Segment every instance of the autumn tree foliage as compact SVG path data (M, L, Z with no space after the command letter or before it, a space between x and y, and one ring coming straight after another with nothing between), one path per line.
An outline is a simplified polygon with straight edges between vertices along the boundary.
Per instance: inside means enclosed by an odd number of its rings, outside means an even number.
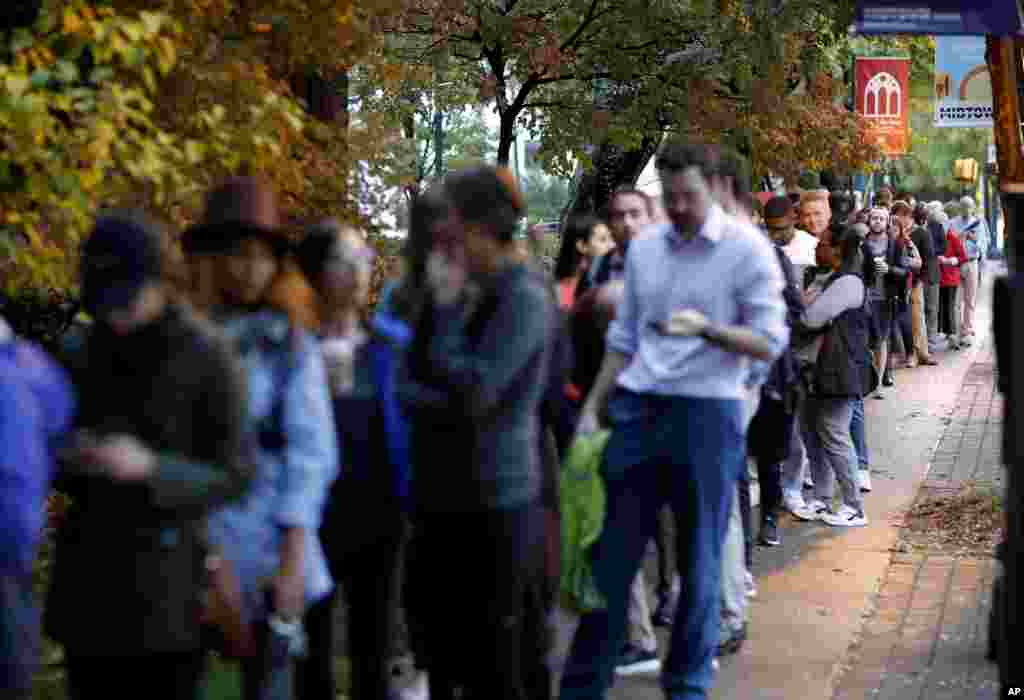
M349 119L346 79L354 73L385 86L402 72L381 53L378 30L382 18L400 6L391 0L356 5L352 0L41 0L29 15L1 18L7 31L0 36L0 244L4 289L8 298L27 288L65 292L74 289L77 246L99 205L144 205L181 227L198 217L204 190L224 175L252 171L270 178L282 194L287 215L297 219L331 215L356 220L370 170L354 165L387 149L391 133L383 121L361 113ZM319 85L328 104L311 104L309 84Z
M683 133L730 144L751 157L757 174L790 174L809 168L861 168L873 162L878 153L865 142L854 117L842 106L842 83L834 79L836 47L844 42L854 3L844 0L697 0L688 3L629 0L416 0L388 23L389 49L406 60L426 66L443 66L446 75L457 75L456 84L475 86L476 98L491 105L501 119L497 143L498 161L507 163L513 141L526 135L542 143L538 155L550 171L566 175L577 174L576 210L599 208L616 185L633 184L666 132Z

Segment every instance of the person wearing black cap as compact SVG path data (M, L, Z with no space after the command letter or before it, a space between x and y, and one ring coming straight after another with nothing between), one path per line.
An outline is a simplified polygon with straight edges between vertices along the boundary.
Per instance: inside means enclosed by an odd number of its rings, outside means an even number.
M82 250L82 299L85 310L96 320L80 347L70 349L64 357L80 399L74 443L62 453L63 465L58 486L72 501L58 539L46 616L47 633L66 648L69 696L74 700L104 698L135 686L134 673L148 677L150 697L195 700L203 667L197 606L201 593L202 517L245 492L253 472L245 441L245 384L229 350L218 336L174 301L162 279L159 227L137 212L100 215Z
M815 265L815 252L819 242L817 237L796 227L796 211L790 197L778 196L769 200L765 206L765 224L770 237L783 251L793 266L797 280L802 280L807 269Z

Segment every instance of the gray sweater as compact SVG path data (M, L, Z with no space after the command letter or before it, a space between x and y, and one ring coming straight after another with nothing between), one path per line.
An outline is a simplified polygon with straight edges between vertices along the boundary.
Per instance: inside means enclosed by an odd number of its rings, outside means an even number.
M399 393L411 417L414 493L418 508L425 511L470 511L519 507L537 499L540 485L539 446L539 409L547 381L551 334L556 312L549 292L527 267L516 264L504 269L492 280L475 309L467 315L461 307L428 310L428 318L419 327Z

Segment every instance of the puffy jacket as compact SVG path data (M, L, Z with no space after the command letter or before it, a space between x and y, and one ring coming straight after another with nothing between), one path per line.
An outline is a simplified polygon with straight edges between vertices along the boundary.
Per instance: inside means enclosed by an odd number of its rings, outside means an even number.
M961 283L961 274L960 267L968 262L966 251L962 242L957 234L950 228L946 234L946 243L943 257L958 259L960 265L951 265L945 264L941 265L941 279L940 283L941 287L958 287Z
M88 332L82 345L64 354L81 402L75 425L99 435L131 434L158 452L158 471L144 483L121 483L77 470L73 464L64 465L59 485L73 501L59 534L46 611L46 627L50 636L75 652L99 656L192 651L200 648L199 606L203 574L202 518L213 509L243 494L255 470L244 420L247 404L244 379L229 345L214 331L174 305L159 320L125 337L98 326Z
M816 395L837 398L862 398L868 385L871 360L869 350L871 318L866 303L861 307L846 310L833 320L824 334L814 371L813 391ZM843 276L837 274L826 285L826 289Z

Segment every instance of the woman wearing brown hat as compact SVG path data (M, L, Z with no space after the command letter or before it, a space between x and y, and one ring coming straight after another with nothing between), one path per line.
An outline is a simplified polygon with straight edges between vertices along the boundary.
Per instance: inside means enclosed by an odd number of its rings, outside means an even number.
M417 537L410 547L409 576L416 599L409 604L423 634L425 658L418 660L428 669L432 700L464 698L496 700L551 697L551 681L543 661L547 650L543 631L545 606L540 583L543 556L539 415L546 382L555 309L551 292L514 253L514 235L525 206L509 172L482 166L448 177L442 191L452 206L446 221L437 229L428 270L430 299L415 331L401 393L410 414L412 455L416 455L412 494ZM459 305L460 291L469 278L480 286L480 300L471 310ZM460 621L468 644L452 645L451 611L471 609L472 613Z
M187 232L184 245L195 277L196 300L233 340L247 373L249 394L248 422L253 438L257 473L247 497L209 517L210 539L239 581L242 617L254 629L254 645L241 656L245 700L278 700L291 698L291 657L296 650L305 607L324 598L334 588L317 535L328 490L337 475L338 455L326 373L317 340L304 328L315 324L314 294L288 255L289 245L281 230L274 193L254 177L228 180L208 196L205 220Z

